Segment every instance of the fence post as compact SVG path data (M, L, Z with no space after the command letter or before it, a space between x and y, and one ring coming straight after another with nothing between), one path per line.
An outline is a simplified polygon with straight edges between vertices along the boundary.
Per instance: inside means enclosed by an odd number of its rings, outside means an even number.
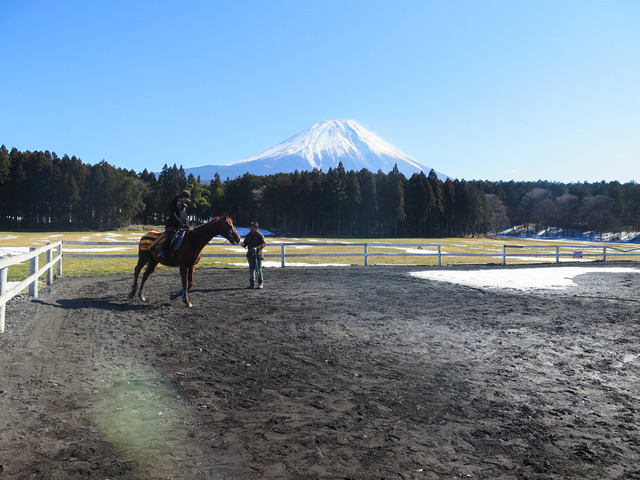
M8 267L0 268L0 299L4 293L5 287L7 284L7 273ZM5 325L6 305L5 301L0 301L0 333L4 332Z
M559 264L560 262L560 247L558 246L556 246L556 264Z
M606 262L607 260L607 246L604 246L603 249L603 261Z
M438 266L442 266L442 259L441 244L438 244Z
M506 264L506 258L507 245L503 245L503 258L502 265L505 266Z
M285 246L284 242L281 246L281 267L284 268L285 266Z
M39 258L37 255L30 259L29 264L30 265L29 272L29 276L34 275L38 271L39 267ZM29 295L33 297L38 297L38 277L29 285ZM35 250L35 247L30 247L30 251Z
M368 245L366 242L364 245L364 266L368 266Z
M62 242L58 245L57 250L57 256L61 258L57 261L57 275L60 279L62 277L62 273L63 269L62 264Z
M47 270L46 277L46 281L47 285L51 285L53 281L53 266L50 266ZM49 265L52 259L53 249L51 246L46 252L46 263Z

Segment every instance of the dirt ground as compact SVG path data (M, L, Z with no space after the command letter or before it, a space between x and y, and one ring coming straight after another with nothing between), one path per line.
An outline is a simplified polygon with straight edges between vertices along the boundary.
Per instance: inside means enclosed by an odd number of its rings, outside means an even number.
M398 479L640 479L640 274L599 274L578 276L575 287L559 292L489 291L418 279L407 274L418 267L356 267L266 269L266 289L246 291L246 269L197 269L192 310L168 299L179 283L177 271L158 272L148 281L147 305L127 297L132 275L61 279L42 291L38 299L16 298L8 304L7 331L0 336L0 479L8 479Z

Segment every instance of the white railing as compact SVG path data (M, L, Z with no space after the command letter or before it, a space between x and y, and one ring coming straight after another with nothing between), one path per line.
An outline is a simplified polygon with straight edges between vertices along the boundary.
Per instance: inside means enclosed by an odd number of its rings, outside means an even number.
M39 277L46 273L46 279L47 285L51 284L54 279L53 267L57 264L57 275L61 277L62 271L62 253L61 248L63 242L59 241L42 247L33 248L27 253L4 258L0 258L0 333L4 332L5 325L6 303L12 298L28 287L30 296L38 297L38 285ZM9 284L7 280L7 271L10 266L22 263L29 260L29 276L16 284ZM46 254L46 264L40 268L39 265L39 257L42 253ZM54 250L58 254L54 257Z
M319 242L307 243L292 243L270 242L267 247L280 247L280 254L264 254L265 258L280 258L282 268L286 266L286 258L309 258L314 257L318 258L345 257L363 257L365 266L369 264L369 257L417 257L438 256L438 265L442 266L442 257L447 255L442 253L441 244L400 244L378 243L323 243ZM300 246L307 247L333 247L362 248L363 252L339 253L287 253L287 247L295 248ZM369 252L369 247L384 247L416 248L420 249L427 248L434 248L437 250L421 253L384 253L380 252L374 253ZM91 242L63 241L64 245L105 246L137 246L138 242ZM247 258L244 253L235 254L218 253L214 254L202 254L202 258ZM98 254L102 258L138 258L138 254ZM96 257L96 254L88 253L64 253L64 257ZM210 243L207 247L230 247L227 243L222 244Z
M507 258L514 258L523 257L522 250L538 249L538 252L524 254L528 260L538 257L545 257L560 263L561 258L575 259L590 258L594 260L606 261L609 257L640 257L640 247L629 249L625 249L608 246L590 245L503 245L503 253L446 253L442 251L442 245L421 243L412 244L376 243L339 243L333 242L293 243L269 242L268 248L279 248L280 252L276 254L264 254L265 258L280 259L282 268L286 266L286 259L297 258L304 258L361 257L365 266L369 265L369 259L373 257L436 257L438 266L442 266L444 257L456 257L501 258L503 266L507 264ZM291 248L312 247L358 248L363 250L345 253L291 253ZM87 242L63 241L64 245L105 246L138 246L137 242ZM246 258L244 253L234 254L224 253L202 254L202 258ZM380 252L380 248L409 248L422 249L422 252L406 252L390 253ZM102 258L137 258L137 254L98 254ZM95 257L96 253L65 253L64 257ZM228 243L210 243L208 247L229 247ZM508 253L508 249L516 249L520 253Z
M633 257L640 256L640 247L629 249L625 249L608 246L587 245L503 245L502 264L506 265L508 257L522 257L522 253L507 254L507 249L517 249L524 251L527 249L536 249L539 253L525 253L525 257L550 257L555 259L555 263L560 263L561 258L568 258L574 260L578 260L584 258L591 258L595 261L606 261L610 257Z

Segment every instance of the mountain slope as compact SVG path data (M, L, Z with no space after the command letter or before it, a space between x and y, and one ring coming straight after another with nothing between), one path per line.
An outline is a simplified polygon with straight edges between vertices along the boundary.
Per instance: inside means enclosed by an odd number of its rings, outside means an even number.
M237 177L247 172L256 175L268 175L280 172L289 173L299 171L318 169L326 172L330 168L336 168L341 161L345 169L358 171L365 168L375 173L380 170L388 174L397 163L399 171L408 176L421 170L428 174L432 169L419 163L379 137L353 121L323 121L264 152L246 159L223 166L213 165L185 169L187 174L200 175L203 181L213 178L216 172L224 179ZM449 176L438 173L438 177L444 180Z

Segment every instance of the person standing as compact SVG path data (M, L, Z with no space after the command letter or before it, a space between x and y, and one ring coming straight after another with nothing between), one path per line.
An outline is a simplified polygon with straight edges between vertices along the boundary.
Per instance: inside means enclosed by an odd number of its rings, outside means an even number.
M167 236L166 240L164 242L162 251L158 255L159 258L164 258L167 253L170 249L175 238L177 231L190 229L187 219L187 205L190 200L190 192L187 190L183 190L169 203L169 217L167 220L165 227L165 232Z
M257 222L251 222L250 227L250 232L246 235L242 245L247 249L247 257L249 265L250 283L248 288L252 289L256 287L256 281L257 283L257 289L263 289L263 283L262 262L264 258L263 250L266 245L264 236L259 230L259 226Z

